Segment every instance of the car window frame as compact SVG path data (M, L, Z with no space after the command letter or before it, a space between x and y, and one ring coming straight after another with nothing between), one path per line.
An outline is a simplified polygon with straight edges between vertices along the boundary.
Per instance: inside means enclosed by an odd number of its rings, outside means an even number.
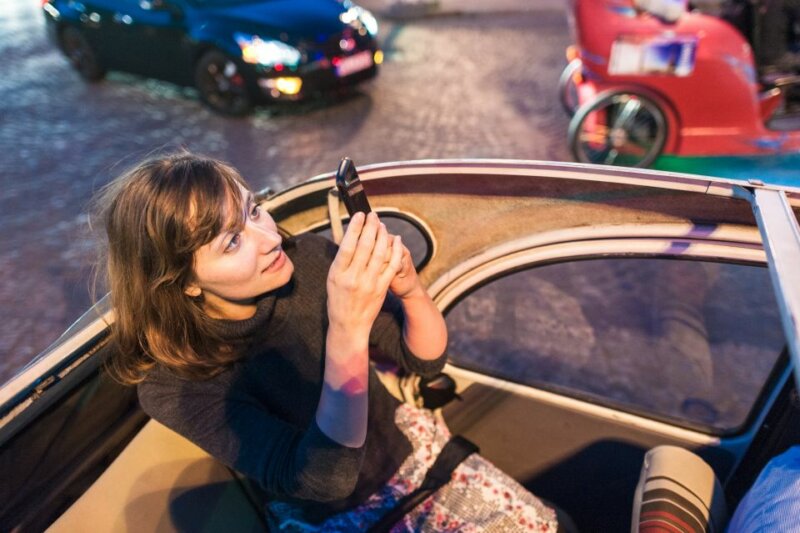
M751 202L756 220L764 243L764 248L774 289L781 314L783 327L794 369L795 386L800 391L800 271L796 268L800 261L800 226L795 212L785 191L762 188L753 188Z
M467 267L461 265L432 284L434 300L445 315L464 297L486 283L513 272L560 262L617 256L705 260L767 266L767 257L761 245L758 231L755 227L700 225L687 232L687 224L659 224L634 227L607 226L582 228L537 235L488 249L480 258L474 258ZM748 417L736 431L714 432L690 423L678 424L674 420L637 412L627 406L623 408L608 404L599 405L596 398L581 398L572 392L567 394L530 385L516 383L448 363L448 371L472 381L480 382L534 396L541 400L567 405L572 409L587 411L618 422L621 418L637 426L649 428L655 432L688 440L699 445L719 445L723 442L738 456L746 449L786 381L791 377L791 366L786 358L779 356L773 369L754 402Z
M558 385L548 386L547 382L540 384L532 384L512 380L497 376L492 376L499 380L548 391L558 395L568 396L589 403L600 403L612 409L629 413L679 427L721 437L734 437L746 431L756 419L767 400L769 391L784 381L782 377L789 369L789 357L785 343L767 377L760 388L747 415L739 425L725 430L721 430L687 420L680 419L644 409L640 409L635 405L618 402L611 398L603 398L580 390ZM561 264L602 259L655 259L692 261L699 260L707 261L707 258L685 257L678 259L674 256L656 255L621 254L604 256L580 256L570 257L563 261L555 260L538 263L534 265L519 267L503 272L483 280L480 284L473 286L471 291L462 294L450 304L445 312L445 316L465 298L493 282L523 271ZM766 268L765 265L749 262L716 260L712 262ZM451 363L454 367L478 373L483 373L481 369L469 364L459 365Z

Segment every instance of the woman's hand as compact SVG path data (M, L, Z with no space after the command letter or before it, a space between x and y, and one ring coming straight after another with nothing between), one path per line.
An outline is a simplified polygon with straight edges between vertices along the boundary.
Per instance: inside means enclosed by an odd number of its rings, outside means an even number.
M401 299L407 298L422 289L410 252L401 242L402 252L402 258L399 270L392 280L389 287L393 294Z
M367 429L369 377L368 348L370 330L382 306L391 281L400 269L402 257L402 246L397 238L393 239L375 214L356 213L352 218L328 273L327 284L329 326L326 338L326 359L324 371L324 382L315 418L320 429L333 440L349 447L360 447L365 442Z
M328 306L328 315L331 328L346 333L355 341L367 342L372 325L380 310L389 286L400 270L405 249L400 242L399 237L391 237L385 227L373 212L365 217L362 213L356 213L352 218L340 245L339 250L330 268L327 281Z

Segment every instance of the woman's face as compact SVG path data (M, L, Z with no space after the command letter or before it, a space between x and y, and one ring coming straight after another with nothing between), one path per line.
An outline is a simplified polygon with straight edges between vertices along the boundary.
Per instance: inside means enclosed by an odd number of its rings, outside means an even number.
M211 241L197 250L194 256L194 281L185 288L186 294L193 297L203 294L204 309L211 317L238 320L249 318L256 312L255 298L289 282L293 272L293 264L281 248L282 239L272 218L255 203L251 192L241 188L243 199L244 213L225 213L230 217L239 216L243 222L235 230L225 230ZM225 209L231 212L233 203L229 201Z

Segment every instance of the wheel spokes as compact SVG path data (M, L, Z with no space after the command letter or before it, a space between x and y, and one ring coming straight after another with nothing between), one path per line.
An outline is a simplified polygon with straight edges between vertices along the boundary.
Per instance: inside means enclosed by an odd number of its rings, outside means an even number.
M620 128L625 129L628 124L637 116L642 106L637 99L630 99L624 103L623 107L619 114L614 121L613 128Z
M578 160L594 163L640 166L643 162L648 163L661 148L664 138L663 118L658 115L659 110L637 95L621 94L601 99L580 118L580 122L575 129L575 138Z
M607 153L606 157L604 159L604 164L611 165L615 161L619 154L618 150L614 148L611 148Z

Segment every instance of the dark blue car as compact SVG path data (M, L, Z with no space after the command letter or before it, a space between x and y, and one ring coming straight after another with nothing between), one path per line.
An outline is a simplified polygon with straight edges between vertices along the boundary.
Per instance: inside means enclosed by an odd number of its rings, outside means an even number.
M295 100L348 87L375 76L382 57L376 38L378 23L370 12L346 0L44 0L43 7L51 36L81 75L88 81L100 80L108 70L124 71L197 88L203 102L215 111L230 115L245 115L255 104L278 100Z

